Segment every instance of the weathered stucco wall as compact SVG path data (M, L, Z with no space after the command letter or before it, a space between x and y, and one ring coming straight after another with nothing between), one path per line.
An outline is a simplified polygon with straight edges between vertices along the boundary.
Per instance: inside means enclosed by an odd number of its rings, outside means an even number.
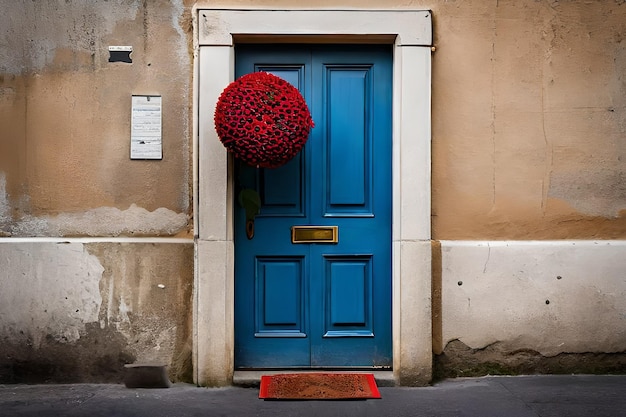
M433 345L439 376L456 376L495 373L585 372L626 372L626 279L624 273L626 269L626 241L599 241L489 242L461 241L445 241L435 246L436 260L433 270L435 301L433 312Z
M0 134L0 233L6 236L63 236L169 235L186 233L189 229L191 173L191 85L192 69L190 12L183 1L71 1L5 2L0 20L0 124L3 128ZM130 131L131 99L132 94L155 94L163 96L163 159L158 161L130 160ZM133 45L132 63L109 62L109 45Z
M429 9L433 11L434 27L432 137L433 159L432 227L434 239L614 239L626 237L626 185L626 143L623 139L626 134L626 4L623 0L593 1L549 0L477 0L347 1L319 0L307 3L307 7L396 9L401 8ZM225 7L293 7L294 1L231 0L227 1L201 1L197 4Z
M626 4L623 0L589 1L557 0L316 0L303 5L292 0L197 1L211 7L431 9L434 21L432 136L432 237L437 240L626 239L626 144ZM193 37L190 13L194 0L47 0L28 2L0 1L0 200L0 237L65 236L187 236L191 234ZM188 244L4 242L0 246L0 381L110 381L119 379L122 364L137 361L168 362L172 379L189 380L193 244ZM611 355L606 369L624 369L623 309L618 301L624 296L622 245L574 250L566 244L550 256L540 241L521 246L445 245L433 261L439 272L434 271L435 352L450 360L487 362L522 353L526 361L570 353ZM130 100L132 94L160 94L163 98L163 161L130 160ZM133 45L132 63L108 63L110 45ZM581 365L575 359L562 369L575 372ZM201 196L200 204L211 204L210 196ZM488 358L476 354L495 348ZM464 369L453 362L443 369Z
M191 334L193 267L193 243L50 243L39 242L11 243L0 243L0 330L0 383L51 382L121 382L123 375L123 365L137 362L168 365L171 380L191 382Z
M622 43L626 33L626 4L621 1L424 1L378 1L315 1L309 7L425 8L434 10L436 52L433 56L433 236L438 239L500 239L621 238L626 236L626 219L619 214L626 206L622 136L626 133L626 53ZM182 215L189 215L190 177L191 59L190 0L137 2L10 2L0 19L4 39L0 51L0 117L3 129L0 145L0 170L5 183L0 189L0 228L4 234L29 235L133 234L134 230L118 226L125 213L140 216L139 208L155 212L161 224L155 227L135 227L140 234L169 234L183 232ZM129 156L130 95L134 94L163 94L164 106L164 159L160 161L130 161ZM56 225L54 217L61 215L91 216L103 230L74 229ZM108 45L134 45L133 64L108 63ZM269 2L247 0L217 3L240 7L261 6ZM274 7L294 6L291 1L271 1ZM102 207L117 208L120 212L94 210Z
M511 1L469 2L451 1L434 14L437 18L433 86L433 235L439 239L497 239L626 238L626 189L624 185L626 117L626 51L623 40L626 30L626 4L622 1Z
M184 1L112 1L51 0L30 2L2 1L0 20L0 219L0 282L0 382L37 382L120 381L124 363L153 362L169 365L171 379L191 381L191 337L193 265L193 240L181 240L170 243L114 243L107 236L191 236L192 94L192 42L190 5ZM154 94L163 96L163 160L130 160L131 95ZM109 62L109 46L132 45L132 63ZM96 243L54 243L15 238L93 236Z

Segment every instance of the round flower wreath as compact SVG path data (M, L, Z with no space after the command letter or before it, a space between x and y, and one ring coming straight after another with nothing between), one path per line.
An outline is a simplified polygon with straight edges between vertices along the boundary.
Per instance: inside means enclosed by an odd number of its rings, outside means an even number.
M309 110L303 97L295 87L278 76L264 72L256 72L245 75L228 85L219 97L214 116L215 127L222 144L238 158L251 166L267 168L275 168L283 165L293 158L303 147L307 140L310 130L314 126Z

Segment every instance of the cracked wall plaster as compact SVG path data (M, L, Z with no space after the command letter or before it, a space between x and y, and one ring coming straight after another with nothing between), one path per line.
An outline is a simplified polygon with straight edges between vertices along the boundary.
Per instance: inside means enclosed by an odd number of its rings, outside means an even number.
M187 230L189 217L186 213L177 213L165 208L159 208L151 212L134 204L125 210L112 207L102 207L78 213L64 213L54 216L43 215L39 216L26 215L16 221L12 217L11 208L6 188L6 175L0 171L0 237L5 236L19 237L24 236L164 236L176 235Z
M101 328L112 328L126 337L127 343L126 348L135 357L137 362L167 364L172 380L190 379L191 367L191 335L194 243L141 244L143 243L123 244L91 243L86 245L89 252L97 256L105 269L100 284L100 289L103 300L98 319Z
M620 212L626 208L626 171L619 166L607 167L605 161L597 161L597 164L591 164L577 172L554 173L551 177L550 190L550 195L567 201L579 212L588 216L598 216L610 218L620 218Z
M189 218L186 213L176 213L163 207L151 212L133 204L126 211L111 207L102 207L81 213L62 213L56 216L44 216L38 217L26 216L19 221L12 224L8 231L13 236L127 236L131 235L140 236L144 235L153 236L165 235L170 236L186 230Z
M40 71L54 64L56 50L65 48L78 50L91 55L98 54L103 46L103 34L111 33L119 22L137 14L141 8L141 1L114 0L105 2L86 2L78 0L69 0L62 4L56 1L43 1L23 2L18 6L6 6L8 13L3 13L0 20L3 31L3 48L0 48L0 71L6 74L20 74L26 69L33 71ZM102 12L105 5L107 12Z
M443 352L434 357L434 379L494 375L564 374L623 374L626 369L626 352L610 353L563 353L553 356L545 356L531 349L518 349L512 350L503 346L499 341L479 349L473 349L458 340L448 342Z
M441 308L436 310L441 328L433 333L442 337L434 349L439 354L449 342L457 339L473 349L479 349L498 341L505 350L531 349L545 356L554 356L561 353L605 352L626 352L626 306L623 302L626 292L626 259L623 255L626 247L622 241L590 242L458 242L442 241L441 246Z
M2 263L0 270L0 335L16 343L38 348L46 337L51 336L56 342L71 343L78 341L86 323L96 322L102 301L99 285L104 269L97 258L86 251L83 245L78 243L56 244L43 244L32 243L12 244L0 243L0 259Z
M167 364L173 381L191 381L191 336L193 272L194 243L61 243L35 242L10 243L6 240L0 243L0 357L0 383L69 382L121 382L124 364L136 361Z
M7 226L11 221L10 205L7 198L6 187L6 178L4 173L0 171L0 237L6 234L5 229L7 229Z

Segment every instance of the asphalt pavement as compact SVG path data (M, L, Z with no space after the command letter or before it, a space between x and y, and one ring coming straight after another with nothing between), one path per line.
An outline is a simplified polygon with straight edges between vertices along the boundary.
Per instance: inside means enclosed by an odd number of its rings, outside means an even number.
M558 416L579 417L626 416L626 376L547 375L543 376L495 376L446 380L427 387L416 388L402 387L380 387L382 399L335 401L267 401L258 398L258 388L227 387L223 388L203 388L185 384L174 384L171 388L149 389L129 389L123 385L103 384L41 385L0 385L0 416L74 417L79 416L133 417L240 416L320 416L325 417L342 416L373 416L380 417L425 416L538 417Z

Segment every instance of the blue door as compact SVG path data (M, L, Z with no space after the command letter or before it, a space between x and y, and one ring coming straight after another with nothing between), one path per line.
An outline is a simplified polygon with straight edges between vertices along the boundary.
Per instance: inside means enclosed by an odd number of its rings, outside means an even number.
M255 188L261 197L262 207L254 222L254 237L247 238L245 212L235 201L235 368L251 368L392 367L391 321L391 166L392 134L391 112L392 82L391 48L387 46L332 46L302 45L280 46L243 45L236 48L236 77L255 71L266 71L282 77L298 88L306 99L315 124L304 150L285 166L275 169L255 169L235 161L235 195L243 188Z

